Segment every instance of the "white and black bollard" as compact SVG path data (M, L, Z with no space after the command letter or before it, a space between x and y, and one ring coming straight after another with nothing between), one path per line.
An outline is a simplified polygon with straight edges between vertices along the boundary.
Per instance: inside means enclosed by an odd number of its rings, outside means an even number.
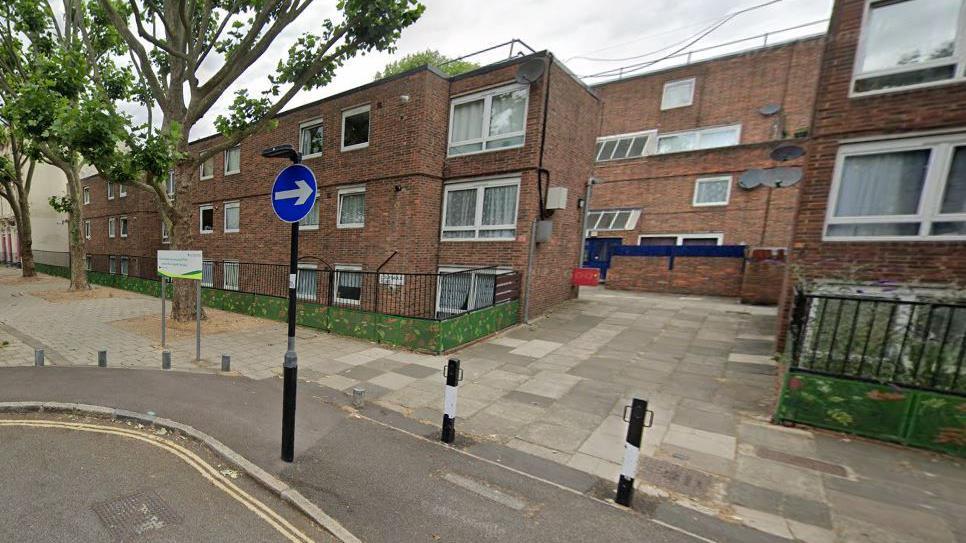
M647 401L638 398L634 398L631 405L626 407L624 413L624 420L629 422L625 446L625 453L615 499L618 504L630 507L632 502L634 478L635 478L642 440L643 429L645 425L645 416L647 412ZM630 413L629 419L627 413L629 407Z
M36 348L35 351L35 366L40 367L44 366L45 358L45 353L43 348Z
M457 401L457 390L458 384L462 379L462 373L460 369L460 360L452 357L444 369L444 376L446 380L444 399L444 411L441 437L441 441L445 443L453 443L455 439L455 424Z
M98 353L98 367L105 368L107 367L107 350L99 350Z
M171 351L165 349L162 353L162 369L167 370L171 369Z

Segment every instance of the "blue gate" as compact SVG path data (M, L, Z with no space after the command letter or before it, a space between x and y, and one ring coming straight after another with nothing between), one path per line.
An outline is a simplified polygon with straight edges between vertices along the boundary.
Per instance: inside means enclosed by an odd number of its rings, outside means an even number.
M611 238L606 238L594 237L585 239L585 251L586 259L582 266L586 267L600 269L600 276L601 280L605 279L610 263L612 248L621 246L623 241L621 237Z

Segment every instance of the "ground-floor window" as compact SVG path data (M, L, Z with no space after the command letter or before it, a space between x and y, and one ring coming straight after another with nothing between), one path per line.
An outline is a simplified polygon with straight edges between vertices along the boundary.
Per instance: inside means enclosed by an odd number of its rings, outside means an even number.
M202 278L202 287L212 288L214 285L214 261L203 261Z
M116 257L114 256L109 256L109 273L112 274L116 274L117 270L116 263L117 265Z
M335 287L335 300L337 303L358 305L361 301L363 274L358 272L362 270L361 266L351 265L336 265L336 269L334 281Z
M123 255L120 259L120 274L126 276L128 275L129 269L129 258Z
M296 286L296 295L298 299L309 301L317 302L318 284L318 273L316 265L312 264L299 264L298 268Z
M226 290L230 290L237 291L239 288L239 262L235 261L225 261L223 264L223 288Z
M457 267L440 267L437 289L437 316L445 317L493 305L495 296L495 290L496 276L511 270L494 268L476 269Z

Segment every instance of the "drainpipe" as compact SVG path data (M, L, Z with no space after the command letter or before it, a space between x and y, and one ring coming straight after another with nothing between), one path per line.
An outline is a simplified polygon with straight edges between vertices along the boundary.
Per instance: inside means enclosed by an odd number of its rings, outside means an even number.
M600 180L592 176L587 181L586 191L584 201L582 222L580 259L578 263L578 267L583 267L583 265L586 260L586 240L588 232L587 224L587 220L589 213L593 186L600 183Z

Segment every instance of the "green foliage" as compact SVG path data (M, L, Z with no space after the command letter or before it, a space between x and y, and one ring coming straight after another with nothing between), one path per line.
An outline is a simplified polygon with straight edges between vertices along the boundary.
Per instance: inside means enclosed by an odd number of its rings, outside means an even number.
M427 65L433 66L448 75L458 75L479 68L479 64L470 61L462 60L453 61L436 50L427 49L423 51L412 53L394 61L388 63L382 71L376 73L374 79L388 77Z
M74 207L69 196L50 196L48 200L49 205L56 211L59 213L70 213Z

